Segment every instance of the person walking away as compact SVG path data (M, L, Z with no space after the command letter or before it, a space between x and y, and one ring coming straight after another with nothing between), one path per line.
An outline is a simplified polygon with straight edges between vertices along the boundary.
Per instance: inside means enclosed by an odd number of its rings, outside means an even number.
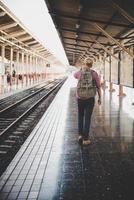
M79 135L78 140L79 144L87 145L91 143L91 141L89 138L89 134L91 118L95 102L95 98L96 92L97 90L98 96L98 103L100 106L101 102L101 92L100 85L101 87L100 80L100 79L96 71L92 70L93 62L91 61L87 61L89 62L86 62L78 72L74 73L74 77L79 80L78 81L76 92L78 107L78 127Z

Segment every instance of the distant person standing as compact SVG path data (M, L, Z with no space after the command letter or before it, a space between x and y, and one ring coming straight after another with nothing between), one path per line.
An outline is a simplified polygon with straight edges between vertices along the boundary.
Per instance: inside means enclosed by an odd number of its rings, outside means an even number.
M91 69L93 64L92 60L87 62L82 66L81 70L80 70L74 74L74 77L79 80L78 81L76 92L78 105L78 126L79 134L78 141L80 144L87 145L91 143L89 136L89 132L90 128L91 117L93 110L95 102L95 98L96 92L97 90L98 96L98 103L100 106L101 102L101 94L100 83L100 79L96 71L95 71Z
M11 84L11 76L9 71L7 71L7 82L10 86Z
M14 77L15 79L16 73L15 69L14 68L12 72L12 77Z

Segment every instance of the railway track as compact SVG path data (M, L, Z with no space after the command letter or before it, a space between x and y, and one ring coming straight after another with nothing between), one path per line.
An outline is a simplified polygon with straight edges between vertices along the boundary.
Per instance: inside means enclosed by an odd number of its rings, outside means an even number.
M65 81L67 79L62 80L47 84L48 85L43 88L45 89L42 88L34 93L29 95L18 101L11 106L7 107L7 109L4 109L0 111L0 176L13 158L16 153L29 135L42 116L49 105L58 91Z
M17 93L5 98L0 100L0 112L15 103L28 96L29 95L34 93L38 91L43 88L49 84L53 82L54 81L51 81L47 82L49 81L46 81L42 82L43 83L37 85L33 87ZM56 83L56 80L55 81Z
M0 111L0 136L3 135L3 134L8 127L12 125L11 124L17 121L22 115L24 113L29 109L34 102L36 102L46 95L49 90L54 87L56 83L54 81L45 85L39 89L35 91L33 91L33 93L28 95L23 98L22 98L14 103L8 106L1 110Z

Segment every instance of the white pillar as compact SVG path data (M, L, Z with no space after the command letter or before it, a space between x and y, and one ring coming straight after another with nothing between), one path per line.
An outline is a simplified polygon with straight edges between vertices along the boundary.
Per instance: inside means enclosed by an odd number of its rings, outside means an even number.
M34 71L34 59L32 54L32 64L31 62L32 66L31 68L32 72L31 70L32 74Z
M29 72L31 75L32 69L31 71L32 65L32 55L30 55L30 59L29 68Z
M41 59L41 73L43 73L43 59Z
M29 59L29 55L27 53L26 56L26 74L28 74L28 72L29 62L27 61L29 61L28 57Z
M42 63L43 59L41 59L41 71L43 74L43 61Z
M22 56L21 59L21 73L24 74L24 52L22 52L21 55Z
M33 73L33 55L31 55L31 73Z
M30 53L28 56L28 72L30 75L30 61L31 57L30 59Z
M33 73L35 73L35 56L33 54Z
M35 71L37 74L37 70L38 64L37 57L35 57Z
M38 58L38 72L41 73L40 64L40 58Z
M12 76L12 70L13 58L13 48L11 46L10 53L10 73Z
M38 58L38 71L40 74L40 58Z
M20 73L19 68L20 67L19 64L19 51L17 51L16 58L16 70L17 74Z
M42 61L43 73L45 73L45 67L44 60Z
M4 76L5 70L4 62L5 54L5 45L2 45L2 64L1 62L2 66L1 65L2 69L2 73Z

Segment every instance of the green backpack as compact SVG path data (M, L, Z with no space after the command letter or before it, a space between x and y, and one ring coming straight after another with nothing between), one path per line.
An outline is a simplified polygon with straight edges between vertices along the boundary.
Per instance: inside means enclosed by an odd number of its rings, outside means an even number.
M96 94L96 85L93 79L92 80L92 76L91 71L82 71L81 69L81 75L77 85L77 96L83 99L88 99L95 96Z

